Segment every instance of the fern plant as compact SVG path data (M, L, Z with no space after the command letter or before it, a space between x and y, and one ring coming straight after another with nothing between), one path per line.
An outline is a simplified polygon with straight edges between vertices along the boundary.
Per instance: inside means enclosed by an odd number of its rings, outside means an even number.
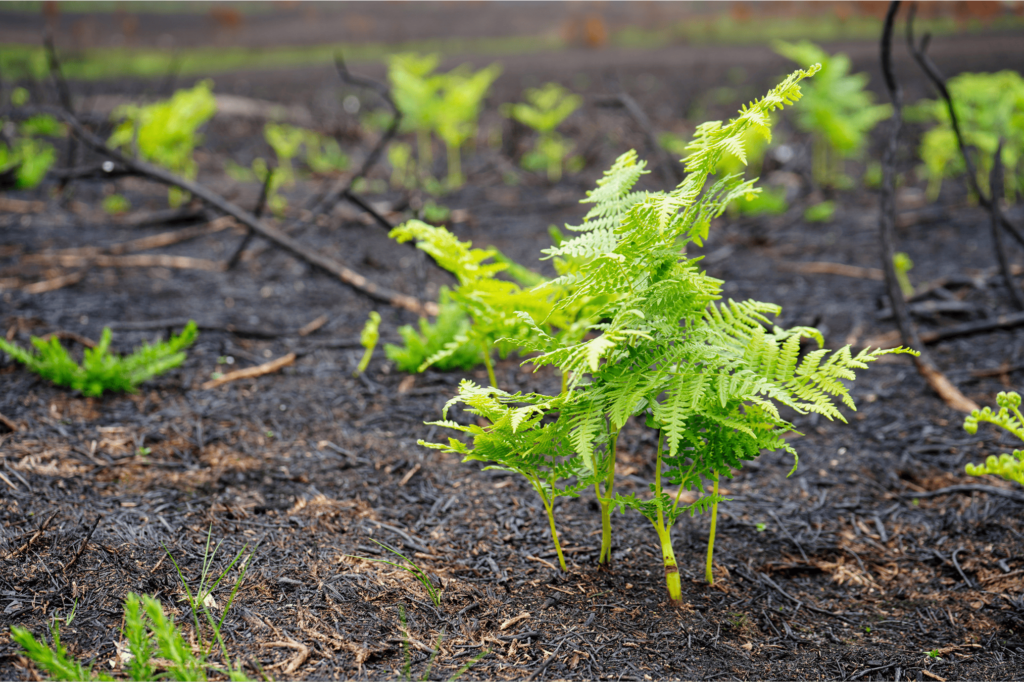
M403 129L415 131L418 144L418 162L421 175L429 177L432 160L431 132L436 133L446 145L448 168L447 184L449 189L460 187L464 181L461 168L461 147L477 134L477 126L483 100L490 86L500 73L500 67L492 65L474 73L464 66L443 74L434 73L439 61L438 55L419 56L414 54L402 54L391 57L388 75L395 104L403 115Z
M77 364L55 336L48 341L33 336L30 340L37 352L32 352L0 338L0 349L35 373L57 385L76 390L87 396L100 396L106 391L134 392L139 384L178 366L186 359L185 349L193 344L197 336L197 328L194 321L190 321L178 335L152 345L145 343L128 356L119 356L109 353L112 336L110 328L104 328L100 341L95 347L85 349L82 365Z
M778 41L774 43L776 52L803 67L817 63L821 65L820 74L807 86L805 96L796 119L798 127L812 135L812 175L819 186L835 186L848 182L842 170L843 160L861 156L867 141L867 135L877 123L890 117L892 112L890 104L874 104L874 95L865 89L869 78L867 73L850 74L851 63L846 54L830 55L821 48L808 41L793 43Z
M987 422L993 424L1009 432L1024 442L1024 415L1020 412L1021 396L1016 392L1000 392L997 397L998 412L993 412L989 406L973 411L965 418L964 429L972 435L977 433L979 422ZM999 457L989 456L983 464L966 464L966 473L973 476L996 475L1024 486L1024 450L1013 450L1012 453L1002 453Z
M415 241L417 247L433 257L438 264L453 274L459 285L447 295L469 319L469 325L422 362L418 372L454 357L462 351L475 356L475 348L481 352L491 386L497 386L491 354L494 346L502 357L523 344L533 331L525 319L544 321L550 332L553 326L565 333L582 334L585 329L573 317L579 314L579 306L558 313L553 310L554 302L565 293L562 287L553 287L542 291L530 288L544 281L542 277L513 262L493 247L485 249L473 248L471 242L460 241L445 228L433 226L418 220L411 220L391 231L390 236L400 242ZM496 277L497 273L508 273L515 281L502 280ZM451 323L446 323L447 330L454 327L454 312Z
M447 443L418 442L422 446L462 455L464 462L477 461L488 463L484 470L501 470L516 473L525 477L542 500L561 570L568 571L559 539L553 507L559 497L575 497L592 483L581 468L582 460L574 455L567 422L563 420L552 421L545 418L560 408L565 396L552 397L538 394L510 394L492 387L481 387L469 380L462 380L459 393L446 404L442 412L442 420L427 424L445 427L471 435L472 447L455 438L449 438ZM462 403L467 413L486 420L489 426L480 426L475 423L464 425L447 418L450 406Z
M421 372L430 365L442 371L457 369L469 370L483 362L481 348L461 341L467 339L471 322L468 314L453 300L447 287L442 287L439 296L439 312L435 323L430 323L425 317L419 320L419 331L411 325L399 327L398 332L403 341L403 345L385 344L385 355L394 362L400 371L411 373ZM451 354L438 355L454 343Z
M144 159L165 167L188 179L195 179L197 171L197 165L193 157L193 150L202 138L196 131L216 113L216 101L212 93L213 81L205 80L196 84L193 88L179 90L168 100L144 106L126 105L115 110L112 117L119 122L108 141L111 147L120 148L130 153L136 153ZM169 188L169 203L173 206L180 205L188 196L179 188Z
M550 182L557 182L561 177L564 158L572 151L572 144L557 133L556 128L582 104L582 98L570 92L556 83L548 83L543 88L529 89L525 94L527 102L505 105L502 113L539 132L539 136L534 150L523 157L522 164L528 170L545 170Z
M1024 191L1024 98L1024 77L1014 71L1006 70L995 73L964 73L949 79L948 86L965 143L977 151L977 182L982 191L989 193L989 180L999 140L1003 140L1002 162L1005 174L1005 198L1013 202L1018 192ZM967 171L953 131L948 108L944 101L926 100L908 109L908 118L937 123L922 136L919 151L928 180L928 194L931 201L937 200L943 179L958 176Z
M820 348L799 359L801 338L812 338L822 345L822 336L813 328L778 329L767 318L779 313L777 305L752 301L720 303L722 282L699 270L699 259L685 256L687 245L702 246L712 221L737 197L758 193L753 181L734 175L707 183L726 152L744 159L744 133L752 127L770 137L770 113L801 98L799 83L819 70L816 66L797 71L726 124L712 121L699 126L685 162L687 176L674 191L653 193L633 189L646 168L632 151L621 156L584 201L595 204L580 226L569 228L581 234L547 250L545 256L573 264L559 277L535 289L567 289L552 307L552 317L585 300L603 302L588 327L593 339L550 336L528 313L519 316L533 331L522 347L541 354L526 361L536 367L555 365L570 380L558 398L533 397L525 408L492 414L505 421L488 427L445 425L474 433L474 454L481 449L480 438L499 437L510 447L551 422L561 425L557 442L562 447L566 429L573 456L555 471L577 481L564 489L578 492L577 485L593 486L602 511L602 564L611 560L610 510L636 509L652 523L659 538L670 601L681 603L681 586L671 538L672 523L683 513L713 512L705 575L710 582L720 481L766 450L782 450L797 455L782 437L793 426L780 416L778 406L843 420L832 399L854 408L844 382L880 356L905 349L851 352L848 346L832 353ZM659 432L650 497L624 496L613 490L617 436L630 416L639 416ZM457 401L480 401L478 388L463 384ZM682 490L697 490L703 495L693 504L681 506ZM500 401L502 397L490 390L485 396Z

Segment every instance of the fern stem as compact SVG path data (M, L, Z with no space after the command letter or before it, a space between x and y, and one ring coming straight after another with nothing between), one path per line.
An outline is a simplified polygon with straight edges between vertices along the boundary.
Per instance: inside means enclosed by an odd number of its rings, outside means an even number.
M461 164L460 151L458 145L447 144L448 164L448 177L447 182L450 189L461 187L463 183L463 178L461 170Z
M599 557L599 564L606 566L611 564L611 538L612 534L610 521L611 515L611 503L613 498L615 469L617 448L617 439L620 431L616 430L610 437L608 451L606 455L608 462L608 472L606 477L604 495L601 494L599 481L595 481L595 491L601 508L602 530L602 542Z
M498 388L495 374L489 350L482 342L481 344L481 348L483 352L483 357L488 376L489 381L492 388Z
M672 544L670 528L656 528L661 546L667 588L671 605L677 607L682 607L681 584L677 563Z
M432 154L432 146L429 132L422 130L417 130L418 155L418 159L420 173L425 177L429 177L433 163Z
M706 565L705 579L708 584L714 584L713 571L713 554L716 532L718 503L717 498L719 491L719 480L717 474L714 483L713 494L716 498L712 505L712 514L709 537Z
M560 543L553 512L553 506L554 500L548 501L547 496L542 496L542 498L548 518L553 541L559 561L560 567L563 573L567 573L567 567Z
M568 376L568 372L563 370L561 373L561 391L560 395L564 396L567 392Z
M659 431L659 436L657 445L655 471L655 483L653 491L656 496L660 496L662 491L661 480L662 458L663 431ZM657 516L657 527L659 534L668 530L665 527L663 510L659 506Z

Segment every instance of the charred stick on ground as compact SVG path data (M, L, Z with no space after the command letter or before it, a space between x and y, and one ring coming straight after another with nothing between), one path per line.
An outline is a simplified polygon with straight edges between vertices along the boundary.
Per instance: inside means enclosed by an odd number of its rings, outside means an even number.
M991 199L989 207L994 249L996 253L1001 273L1014 305L1020 310L1024 310L1024 299L1019 288L1015 284L1002 233L1002 215L999 198L1003 193L1004 172L1001 160L1003 145L1003 141L1000 137L995 155L995 159L990 174L990 183Z
M892 67L892 38L894 23L900 4L898 0L891 3L887 12L881 42L881 64L886 87L893 104L893 112L889 134L883 157L883 175L880 222L880 239L882 266L895 320L900 331L903 344L919 351L920 355L914 359L918 371L949 406L960 411L968 412L979 408L974 402L966 398L941 372L924 349L910 316L895 270L894 257L896 155L902 123L902 90L895 78Z
M276 244L289 253L333 275L342 282L357 291L373 299L420 314L436 314L436 304L432 302L422 302L414 297L391 291L372 282L362 275L334 260L312 249L308 248L287 234L263 223L256 217L203 186L143 161L130 158L107 146L103 140L84 128L76 118L62 111L50 110L63 118L77 137L94 150L109 157L142 176L166 185L177 187L200 199L219 211L232 216L259 236Z

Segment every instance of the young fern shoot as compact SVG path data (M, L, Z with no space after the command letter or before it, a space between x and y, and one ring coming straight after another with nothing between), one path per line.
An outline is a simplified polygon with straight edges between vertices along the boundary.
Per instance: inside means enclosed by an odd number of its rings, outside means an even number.
M591 481L606 476L595 488L603 512L602 561L610 559L609 507L636 509L653 523L660 541L670 601L681 604L681 589L670 534L673 521L684 511L718 510L718 481L764 450L784 450L796 454L781 436L793 427L779 416L777 405L843 419L831 402L834 395L853 407L843 380L853 380L855 370L891 351L863 351L855 357L846 347L826 358L826 350L815 351L798 363L801 336L823 341L816 329L768 330L768 315L780 312L776 305L751 301L720 304L722 283L699 269L699 259L684 256L687 245L702 246L712 221L737 197L760 191L736 174L707 183L726 151L744 159L743 134L752 127L769 137L770 113L800 99L799 82L815 73L818 67L798 71L726 124L712 121L699 126L686 161L687 178L672 192L646 193L632 191L645 166L632 151L621 156L588 198L596 205L582 225L573 229L582 233L547 251L548 257L573 258L576 266L549 285L571 287L571 292L554 307L572 305L577 298L607 301L591 330L599 334L586 341L564 345L535 326L533 350L543 354L528 361L536 367L554 365L571 378L561 411L570 424L570 439ZM614 445L617 433L631 415L646 415L649 425L659 430L651 500L614 494ZM681 508L681 489L703 491L709 481L713 492ZM674 497L667 494L666 483L680 487ZM708 567L712 557L714 533L709 539Z
M554 506L558 496L577 497L581 491L590 485L590 480L584 476L569 440L567 424L561 419L551 421L544 418L557 410L563 399L535 394L510 394L495 388L483 388L468 380L462 381L458 395L445 404L442 421L429 423L470 434L472 438L472 447L455 438L450 438L447 444L418 441L421 446L462 455L464 462L477 461L490 463L484 470L496 469L517 473L525 477L540 497L545 510L561 570L568 571L559 539L554 513ZM447 418L449 408L456 403L464 404L468 413L489 420L490 426L464 425ZM576 483L560 487L560 483L574 477Z

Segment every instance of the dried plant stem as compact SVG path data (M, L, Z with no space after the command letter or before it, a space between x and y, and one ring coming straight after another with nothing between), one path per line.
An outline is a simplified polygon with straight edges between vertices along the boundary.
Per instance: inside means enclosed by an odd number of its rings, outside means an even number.
M707 554L705 572L705 579L708 584L714 584L713 571L713 559L714 543L716 535L718 502L717 499L719 492L719 480L717 475L714 482L713 493L715 500L712 504L712 512Z

